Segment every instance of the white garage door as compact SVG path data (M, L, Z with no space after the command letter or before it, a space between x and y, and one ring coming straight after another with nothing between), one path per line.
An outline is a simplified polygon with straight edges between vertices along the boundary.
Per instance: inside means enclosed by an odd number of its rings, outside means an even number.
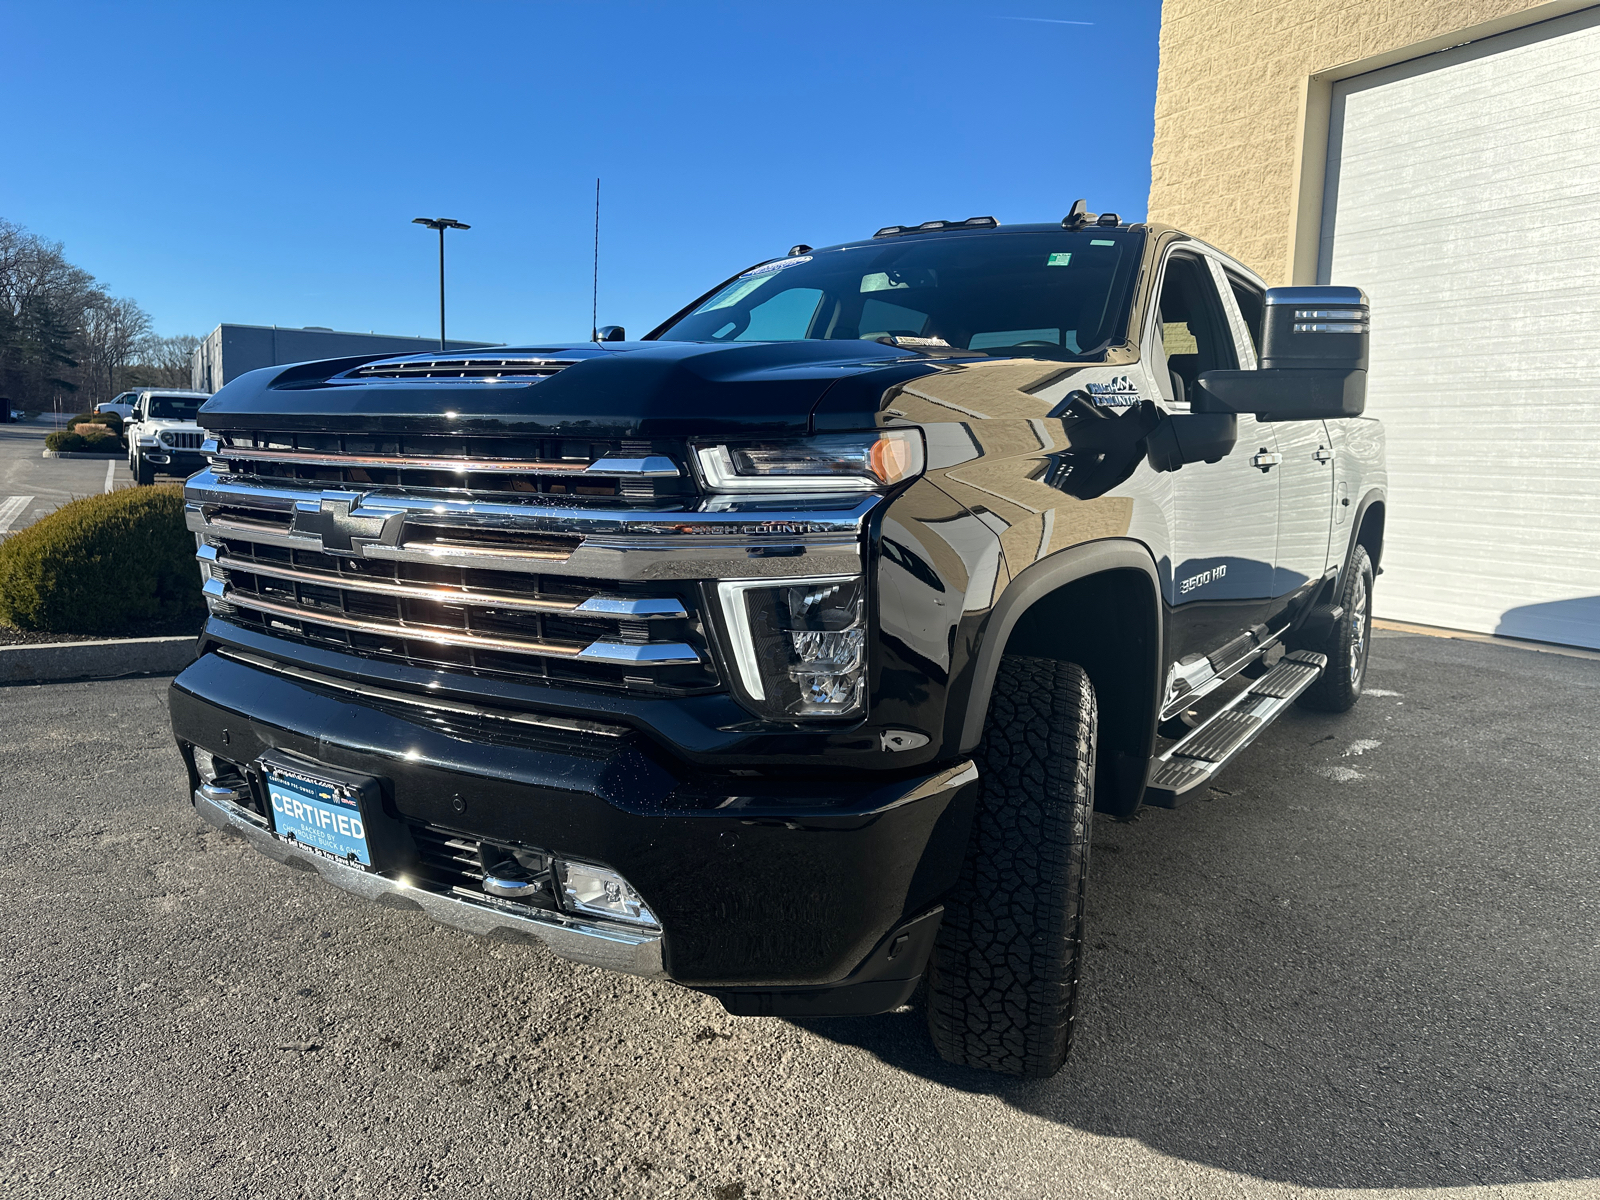
M1320 281L1362 286L1371 298L1373 331L1368 410L1387 425L1391 487L1383 577L1375 591L1375 613L1388 618L1600 648L1600 8L1345 81L1335 86L1319 272Z

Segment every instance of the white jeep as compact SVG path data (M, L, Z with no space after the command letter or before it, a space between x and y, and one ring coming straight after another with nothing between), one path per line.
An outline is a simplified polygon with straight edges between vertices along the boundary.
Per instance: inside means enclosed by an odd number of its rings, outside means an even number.
M133 400L131 414L125 425L129 469L138 485L150 486L158 472L186 477L206 467L208 458L200 451L206 435L196 422L199 407L209 398L208 393L167 389L141 389Z

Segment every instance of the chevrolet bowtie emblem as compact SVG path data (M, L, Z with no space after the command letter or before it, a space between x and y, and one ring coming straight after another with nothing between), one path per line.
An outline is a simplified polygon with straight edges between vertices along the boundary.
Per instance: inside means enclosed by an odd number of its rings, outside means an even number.
M361 558L364 544L399 545L403 534L405 514L402 510L365 507L363 495L325 494L320 500L299 502L293 515L291 529L293 533L319 536L324 553Z

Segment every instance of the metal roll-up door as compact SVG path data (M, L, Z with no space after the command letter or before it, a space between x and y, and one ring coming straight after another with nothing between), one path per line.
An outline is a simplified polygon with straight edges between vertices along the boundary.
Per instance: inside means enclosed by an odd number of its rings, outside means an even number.
M1390 481L1384 576L1375 590L1375 613L1392 619L1600 648L1600 8L1581 12L1335 84L1319 263L1319 281L1363 286L1371 297L1373 330L1368 413L1383 419L1388 435Z

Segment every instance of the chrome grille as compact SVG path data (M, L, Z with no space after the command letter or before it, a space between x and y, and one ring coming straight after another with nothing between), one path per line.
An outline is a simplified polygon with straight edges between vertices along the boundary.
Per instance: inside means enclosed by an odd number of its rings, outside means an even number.
M164 430L159 435L159 440L168 447L179 449L199 450L206 439L205 435L198 431Z
M437 672L524 684L577 685L659 695L700 694L722 687L709 639L706 580L860 574L862 567L861 531L877 496L823 497L742 503L700 497L684 464L684 442L393 432L352 421L335 433L284 430L282 418L267 429L223 428L202 447L213 463L186 483L186 523L198 540L205 595L214 618L241 632L234 650L269 656L284 666L361 675L364 683L431 697ZM547 737L501 715L467 713L458 707L428 718L455 728L481 723L489 738ZM401 668L383 674L295 650L300 645Z
M684 692L714 687L716 682L698 615L696 589L687 584L633 585L427 562L371 560L274 545L256 539L237 522L213 518L214 535L200 553L209 575L206 591L218 616L269 635L403 664L515 679L594 684Z
M669 452L646 441L607 441L567 438L518 439L428 434L344 434L224 430L203 445L217 469L233 476L269 481L398 488L427 491L569 496L590 499L651 500L683 494L691 489L689 479Z

